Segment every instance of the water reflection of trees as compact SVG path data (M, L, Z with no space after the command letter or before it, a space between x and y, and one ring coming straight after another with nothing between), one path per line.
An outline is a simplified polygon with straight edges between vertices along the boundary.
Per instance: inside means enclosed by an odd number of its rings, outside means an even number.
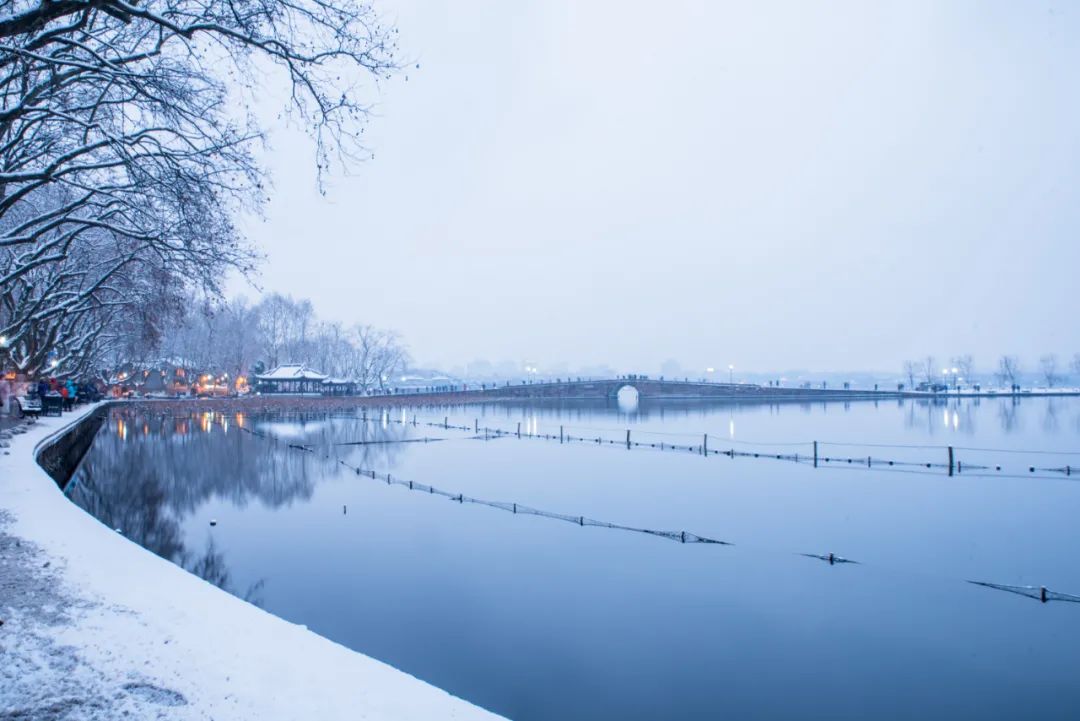
M1019 411L1020 405L1018 400L1014 398L1000 400L998 407L998 415L1002 430L1006 433L1014 433L1019 431L1023 428Z
M108 526L121 531L131 540L222 588L256 602L261 582L242 592L233 588L224 556L210 537L204 550L198 553L184 547L183 520L214 496L241 508L254 500L273 509L311 496L317 483L343 471L332 448L343 442L400 440L410 432L405 428L349 417L306 414L280 414L252 419L236 414L155 415L123 408L113 409L66 489L71 500ZM403 449L399 443L353 446L349 453L367 467L392 463ZM268 423L286 424L292 431L287 439L276 440L243 432L253 425ZM302 452L288 447L288 443L303 444L315 452Z
M1046 406L1042 424L1044 432L1049 433L1057 433L1060 425L1058 414L1058 403L1056 398L1047 398Z
M963 432L968 435L975 435L977 428L976 421L979 409L983 403L983 399L959 400L926 399L909 402L904 411L904 423L907 428L923 430L932 437L942 428ZM1039 403L1043 404L1041 430L1048 435L1057 434L1061 427L1062 402L1056 398L1032 398L1024 399L1010 397L987 401L996 405L996 412L1001 429L1006 434L1018 434L1024 430L1023 418L1026 407L1028 416L1039 411L1033 405ZM1077 430L1080 430L1080 416L1076 420Z
M908 404L905 416L905 427L912 429L924 429L929 436L935 436L941 426L948 428L953 425L950 418L952 418L947 399L914 399Z

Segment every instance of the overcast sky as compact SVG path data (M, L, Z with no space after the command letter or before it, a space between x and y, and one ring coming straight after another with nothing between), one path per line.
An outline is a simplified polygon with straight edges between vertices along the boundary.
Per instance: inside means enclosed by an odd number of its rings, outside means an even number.
M1032 367L1040 354L1080 352L1077 275L1080 271L1080 11L1075 6L1020 2L775 3L542 0L383 0L384 13L398 24L406 56L422 65L373 94L378 114L367 130L375 157L317 194L310 145L293 131L274 128L270 161L276 189L265 220L246 227L268 256L260 282L264 288L311 298L322 318L392 327L403 333L419 363L453 366L477 358L608 365L651 373L668 357L692 367L733 363L742 369L898 369L904 358L972 352L983 371L1003 352L1018 353Z

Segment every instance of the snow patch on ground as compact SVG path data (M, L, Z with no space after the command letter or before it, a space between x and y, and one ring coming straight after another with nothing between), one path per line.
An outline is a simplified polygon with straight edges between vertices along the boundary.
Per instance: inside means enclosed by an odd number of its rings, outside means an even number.
M0 690L0 719L96 719L128 715L132 718L156 718L163 702L183 698L179 693L144 682L112 679L85 662L78 646L61 641L61 631L77 625L80 614L90 605L64 593L60 579L52 564L36 546L6 532L11 523L10 514L0 512L0 637ZM149 694L139 691L145 687L157 689L161 694Z
M33 458L43 442L73 419L45 419L12 433L10 453L0 459L0 719L84 721L125 718L140 719L491 719L495 716L382 663L352 651L234 597L128 541L69 502Z

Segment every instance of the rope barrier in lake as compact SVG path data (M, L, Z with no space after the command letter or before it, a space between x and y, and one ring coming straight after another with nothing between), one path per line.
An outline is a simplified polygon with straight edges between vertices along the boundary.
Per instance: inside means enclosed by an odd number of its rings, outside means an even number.
M700 543L720 545L733 545L729 542L704 536L683 530L677 531L652 529L632 526L599 520L582 515L573 515L540 509L520 503L499 501L472 497L414 481L394 477L389 473L382 473L352 465L344 460L324 453L324 458L336 460L339 464L351 470L357 475L432 495L438 495L460 503L478 504L517 514L538 516L571 523L575 525L597 527L651 535L683 543ZM314 447L303 444L290 442L286 444L287 448L308 453L317 453ZM243 431L252 435L277 442L275 436L251 429L242 428Z
M734 546L733 542L718 539L686 531L663 530L632 526L594 519L583 515L575 515L545 510L514 502L498 501L467 496L462 493L449 491L427 484L395 477L389 472L383 473L353 465L342 459L323 453L325 459L332 459L358 476L433 496L439 496L460 504L467 503L481 505L517 515L531 515L561 521L582 527L596 527L653 536L685 544L698 544ZM964 579L965 583L1024 596L1045 603L1056 601L1080 603L1080 596L1051 590L1044 586L1019 586ZM841 565L864 565L860 562L833 553L823 554L799 552L795 555L822 561L832 566ZM286 448L306 453L317 454L316 448L302 443L285 442ZM252 429L240 427L242 431L257 437L279 443L279 439L273 435Z
M718 438L705 433L695 436L700 442L676 443L653 439L643 441L634 439L632 429L559 426L559 433L543 433L527 428L523 431L519 421L515 429L483 426L475 418L473 426L452 424L446 416L441 424L436 421L386 417L370 418L365 414L359 419L364 422L389 423L470 432L477 441L503 438L554 441L564 444L579 444L684 453L732 458L767 459L799 463L814 467L843 465L848 466L914 468L941 471L950 476L983 471L1003 472L1007 464L966 462L956 456L958 450L992 453L1052 455L1056 452L1042 450L994 449L946 446L820 441L789 442L785 443L738 441ZM863 448L938 451L945 460L926 461L844 453L828 453L828 448L838 449ZM1080 468L1068 464L1061 466L1046 466L1030 465L1023 467L1030 477L1043 478L1072 477ZM806 448L801 454L796 450L784 453L735 449L736 444L746 446ZM688 438L692 434L637 430L637 435ZM599 435L581 435L580 430L626 434L623 438L616 439ZM1080 452L1065 451L1055 455L1080 455ZM1054 475L1034 476L1041 473Z

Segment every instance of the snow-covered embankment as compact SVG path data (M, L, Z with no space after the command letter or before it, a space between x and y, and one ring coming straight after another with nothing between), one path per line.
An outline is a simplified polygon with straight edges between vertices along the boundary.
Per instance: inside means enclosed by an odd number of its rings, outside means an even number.
M497 717L378 661L352 651L234 597L132 543L70 503L35 458L94 410L88 407L62 418L46 418L13 435L0 463L0 718L116 719L128 711L132 718L206 719L493 719Z

